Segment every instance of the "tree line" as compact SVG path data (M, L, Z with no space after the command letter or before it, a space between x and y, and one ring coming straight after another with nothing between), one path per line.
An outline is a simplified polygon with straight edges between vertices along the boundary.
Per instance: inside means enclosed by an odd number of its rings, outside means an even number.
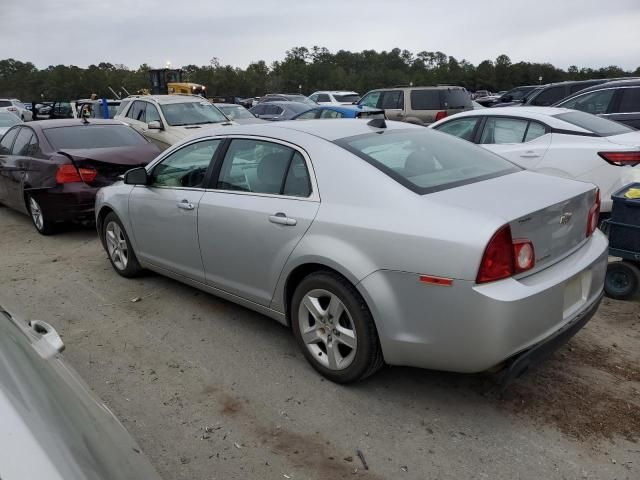
M183 65L184 80L206 85L208 96L259 96L271 92L301 93L309 94L317 90L354 90L362 94L371 89L396 85L428 85L447 84L464 86L469 90L485 89L493 91L507 90L515 86L531 84L546 83L569 80L631 76L640 76L640 66L633 73L614 66L596 69L571 66L565 71L549 63L513 62L507 55L500 55L494 60L484 60L476 66L464 59L458 60L441 52L422 51L416 54L397 48L387 51L365 50L361 52L340 51L333 53L325 48L316 46L312 48L296 47L287 51L284 58L269 65L263 60L250 63L246 69L221 64L217 58L213 57L207 66ZM112 97L109 86L119 92L123 86L130 94L149 87L149 65L144 64L134 70L121 64L101 63L83 68L72 65L57 65L39 69L31 62L10 59L0 60L0 97L20 98L24 101L44 100L69 100L88 97L94 93L101 97Z

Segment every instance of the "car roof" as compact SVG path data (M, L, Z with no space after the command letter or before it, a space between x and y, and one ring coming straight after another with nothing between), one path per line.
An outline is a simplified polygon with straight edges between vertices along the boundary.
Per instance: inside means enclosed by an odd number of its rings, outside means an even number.
M179 103L198 102L207 101L206 98L195 95L180 95L176 94L174 95L171 94L167 95L134 95L127 97L122 100L147 100L154 101L159 104L172 104Z
M369 91L372 92L372 91L395 90L402 90L406 89L415 90L449 90L453 89L460 90L466 90L465 87L460 86L456 85L448 85L426 86L410 86L406 85L404 86L395 86L384 88L377 88Z
M555 116L561 114L575 112L575 110L571 109L555 107L519 106L511 106L499 108L490 108L479 110L471 110L458 113L431 125L436 126L446 122L451 119L473 116L490 116L517 117L541 121L554 128L560 128L566 130L571 130L581 132L587 132L587 130L557 118Z
M349 91L331 90L325 90L321 91L317 91L312 94L342 94L344 95L349 94L353 94L358 95L358 93L354 91Z
M380 112L384 111L383 109L365 106L359 105L320 105L317 107L312 107L312 110L333 110L345 112L358 112L362 111L367 112L375 111L376 112Z
M599 84L588 87L573 94L570 96L572 97L588 92L596 90L612 88L640 86L640 78L632 78L634 79L622 80L617 80L604 82ZM561 100L564 101L570 97L568 97Z
M91 125L124 125L124 123L117 120L92 118L90 119L61 119L30 121L24 125L37 128L39 128L43 130L52 128L63 127Z

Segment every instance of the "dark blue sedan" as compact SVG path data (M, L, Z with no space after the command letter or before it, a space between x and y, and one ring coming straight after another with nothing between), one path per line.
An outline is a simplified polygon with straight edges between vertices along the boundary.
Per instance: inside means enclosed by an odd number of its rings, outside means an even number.
M322 105L299 114L291 119L295 120L322 119L349 118L385 118L384 110L380 109L357 105Z

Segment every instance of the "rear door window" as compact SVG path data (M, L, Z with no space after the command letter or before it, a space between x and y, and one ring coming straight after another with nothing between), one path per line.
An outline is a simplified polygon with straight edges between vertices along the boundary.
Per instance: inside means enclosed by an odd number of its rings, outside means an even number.
M554 115L554 117L586 130L598 136L609 136L627 133L634 132L635 130L620 123L616 122L594 115L579 111L576 111Z
M411 108L413 110L439 110L441 107L440 94L439 90L412 90L410 94Z
M126 116L131 119L136 121L145 122L145 108L146 102L140 101L134 101L133 105L128 112Z
M467 117L449 121L435 128L439 131L450 134L468 141L472 141L475 129L477 124L480 119L477 117Z
M528 142L533 140L546 134L546 127L540 123L534 122L529 122L528 128L525 135L524 142Z
M32 142L32 137L34 137L33 131L29 128L23 127L20 131L14 143L12 150L12 155L25 156L29 154L29 146Z
M551 105L556 102L565 97L565 87L561 85L562 86L557 86L548 88L544 90L531 100L531 105L542 106L547 106Z
M479 143L484 144L505 144L522 143L529 123L527 120L495 117L487 117Z
M331 102L331 99L328 94L320 94L316 97L318 98L313 100L315 101L318 102Z
M593 114L602 114L607 112L614 96L615 90L613 89L607 89L605 90L599 90L583 94L562 103L559 106L566 108L577 110Z
M640 112L640 87L634 87L632 88L624 88L619 90L621 96L619 108L617 113L631 113Z
M0 141L0 154L9 155L11 151L12 146L17 135L20 129L21 128L13 128L4 135Z
M443 98L443 104L441 108L445 107L449 109L471 108L471 98L469 94L466 90L461 89L457 88L459 89L442 90L441 94Z
M321 112L320 118L324 119L328 119L343 118L344 115L340 112L333 110L328 109Z

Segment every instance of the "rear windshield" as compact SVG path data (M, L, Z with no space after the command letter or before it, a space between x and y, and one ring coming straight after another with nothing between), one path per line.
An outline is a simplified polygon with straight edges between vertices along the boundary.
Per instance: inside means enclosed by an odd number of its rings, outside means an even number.
M463 140L431 130L423 129L405 129L347 137L334 142L363 159L411 190L419 194L426 194L480 181L518 171L519 167L488 151Z
M622 124L594 115L578 111L565 113L554 115L554 117L576 126L580 127L599 136L610 136L633 132L633 129Z
M471 108L471 99L469 94L466 90L460 89L453 89L451 90L443 90L443 99L446 104L445 106L450 109L465 108Z
M353 103L357 102L359 101L361 97L359 95L355 94L346 94L342 95L338 94L334 94L334 98L339 102L348 103L346 102Z
M12 106L12 103L10 101L0 100L0 107L7 107Z
M244 107L239 105L220 105L216 106L231 120L240 119L252 119L256 118Z
M44 134L54 149L58 150L67 149L83 149L106 148L134 146L148 143L142 136L130 127L123 125L113 125L83 125L63 127L55 127L44 130Z

